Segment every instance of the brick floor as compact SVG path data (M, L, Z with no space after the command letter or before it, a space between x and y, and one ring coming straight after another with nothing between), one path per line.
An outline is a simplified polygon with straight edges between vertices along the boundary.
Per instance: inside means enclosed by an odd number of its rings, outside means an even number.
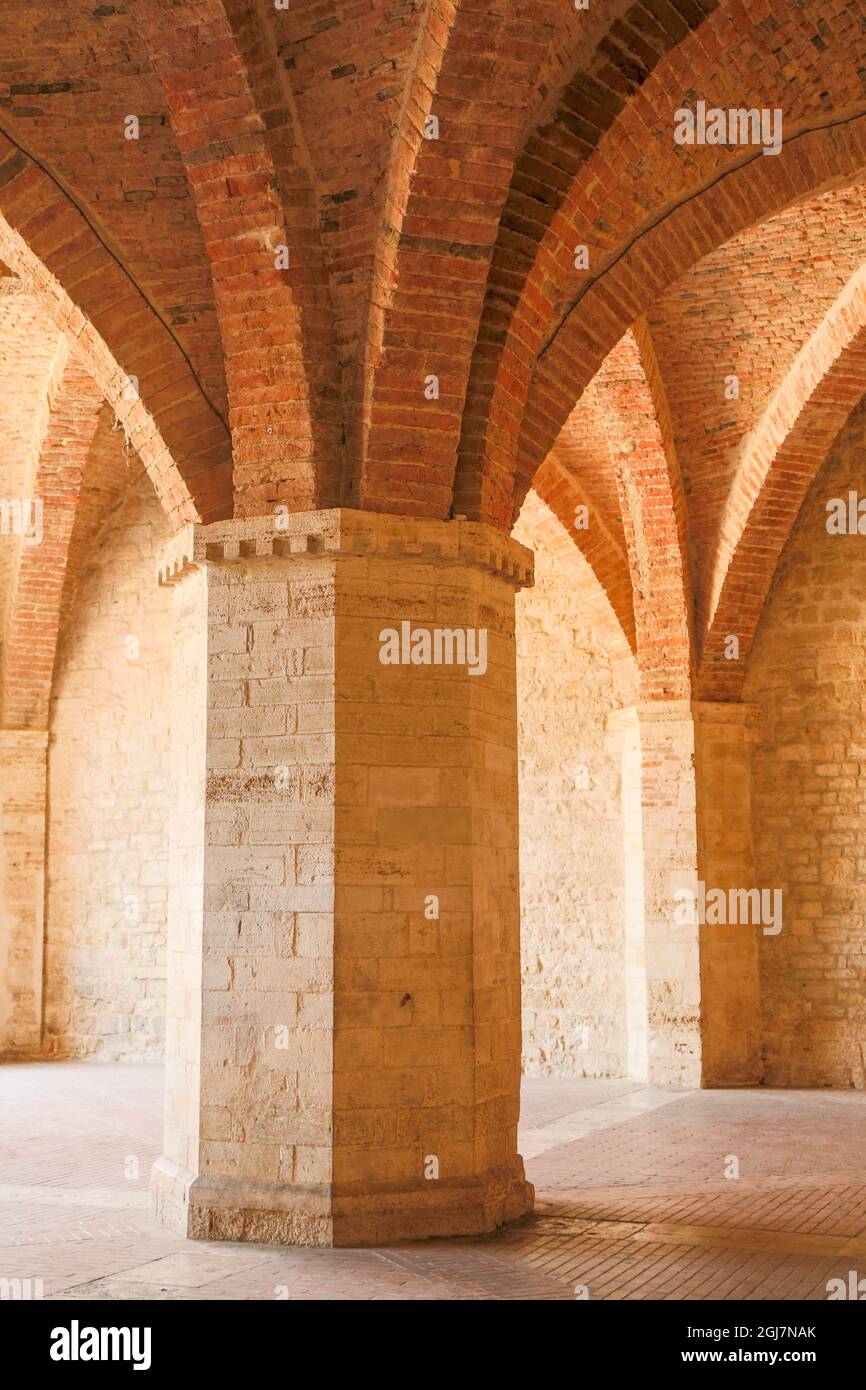
M181 1240L157 1228L149 1216L148 1178L161 1136L161 1068L62 1062L0 1066L0 1278L43 1279L46 1298L104 1299L313 1300L572 1300L585 1289L592 1300L824 1299L828 1278L866 1270L866 1093L756 1090L674 1093L650 1090L629 1081L526 1080L521 1144L538 1197L534 1215L487 1238L427 1242L373 1250L309 1250ZM725 1177L734 1157L740 1178Z

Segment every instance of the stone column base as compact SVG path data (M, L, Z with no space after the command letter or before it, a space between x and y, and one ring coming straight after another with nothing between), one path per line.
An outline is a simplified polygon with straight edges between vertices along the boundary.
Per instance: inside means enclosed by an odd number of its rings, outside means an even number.
M513 1168L502 1168L462 1181L429 1183L423 1191L390 1185L341 1195L322 1185L309 1186L198 1176L163 1156L155 1164L150 1182L155 1215L162 1225L189 1239L226 1240L328 1248L388 1244L415 1239L486 1234L528 1213L533 1207L534 1188L525 1178L521 1159Z
M154 1166L151 1177L151 1193L154 1212L161 1225L188 1239L245 1241L330 1248L334 1243L330 1190L322 1185L302 1185L198 1175L179 1166L163 1155Z
M426 1183L424 1189L402 1189L394 1185L352 1194L335 1192L333 1202L333 1244L337 1246L380 1245L415 1239L486 1234L532 1211L535 1188L525 1180L522 1160L518 1158L515 1165L491 1170L471 1178Z

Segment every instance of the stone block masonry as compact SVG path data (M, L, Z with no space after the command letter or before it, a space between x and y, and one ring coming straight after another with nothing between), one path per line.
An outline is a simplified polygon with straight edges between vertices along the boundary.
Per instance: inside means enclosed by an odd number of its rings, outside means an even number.
M47 734L36 730L0 730L0 1057L17 1058L38 1055L41 1041L45 862L45 799Z
M616 712L610 717L611 747L619 746L622 769L623 828L625 839L625 1003L628 1075L660 1085L678 1087L754 1084L760 1079L760 1014L757 927L747 924L717 925L700 921L696 912L678 913L678 898L683 894L696 905L701 882L721 890L751 888L754 880L751 844L751 760L759 711L750 706L679 700L645 702Z
M98 544L82 556L83 571L64 619L53 681L46 818L47 858L43 1051L53 1057L85 1056L101 1060L160 1061L164 1054L166 905L168 893L169 744L169 674L171 654L171 593L153 584L154 555L171 533L148 479L140 477L102 530Z
M694 728L689 701L652 701L617 712L611 718L611 741L621 740L623 816L626 865L626 1012L629 1037L629 1066L631 1074L657 1084L686 1087L700 1084L701 1072L699 940L697 926L674 922L675 890L696 884L698 875L695 818Z
M529 552L479 523L419 522L339 510L266 519L188 528L165 550L160 577L175 588L175 662L172 675L172 805L169 912L166 1136L153 1181L157 1209L164 1221L192 1236L314 1244L356 1244L485 1231L527 1210L532 1198L516 1148L520 1044L520 996L514 590L533 575ZM406 620L417 626L487 630L487 669L482 677L465 665L384 665L379 633Z
M515 535L535 553L535 585L518 593L517 614L520 783L521 940L523 963L523 1069L530 1074L582 1076L622 1076L626 1070L624 926L624 854L619 761L606 747L605 723L611 711L628 701L626 683L618 678L603 624L614 620L602 590L567 531L532 493Z
M863 838L866 827L866 744L862 735L866 673L866 538L858 534L829 534L827 501L855 492L866 496L866 411L861 404L839 434L806 499L785 552L757 636L746 686L747 697L759 704L763 717L754 759L754 850L758 883L783 889L785 917L782 933L760 939L763 1076L771 1086L866 1087L866 889Z

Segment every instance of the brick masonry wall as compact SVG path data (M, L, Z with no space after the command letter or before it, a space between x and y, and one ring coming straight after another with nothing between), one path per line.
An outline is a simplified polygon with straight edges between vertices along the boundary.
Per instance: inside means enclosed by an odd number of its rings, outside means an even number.
M866 536L830 536L826 530L826 501L853 491L866 496L866 411L860 408L840 433L824 469L810 490L780 564L756 640L744 694L762 706L763 720L753 773L753 834L757 885L783 889L783 929L778 935L760 937L764 1081L770 1085L863 1087L866 1082L866 956L863 951L866 916L866 863L861 846L866 825L866 745L862 736L866 676Z
M49 1054L147 1060L160 1058L163 1052L168 808L168 695L171 627L169 594L157 586L154 555L169 531L151 485L145 477L98 537L61 636L52 702L48 786L48 871L46 920L45 1041Z
M530 1073L598 1076L623 1075L626 1067L623 836L619 757L607 746L606 725L609 713L626 702L608 643L599 639L607 606L591 570L563 531L567 549L550 540L536 507L525 510L514 536L536 552L535 586L517 596L517 651L520 781L521 936L523 967L524 1066Z

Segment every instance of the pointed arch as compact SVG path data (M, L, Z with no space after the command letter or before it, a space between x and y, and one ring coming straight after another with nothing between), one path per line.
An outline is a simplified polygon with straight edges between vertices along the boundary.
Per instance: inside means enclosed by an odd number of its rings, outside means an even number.
M45 306L50 316L78 348L143 461L172 524L178 527L191 520L213 520L231 513L231 449L226 427L204 392L190 361L159 315L79 207L51 175L0 134L0 258Z
M809 488L820 469L837 434L866 391L866 265L853 276L790 367L753 430L742 440L738 464L720 523L713 559L707 613L703 619L700 664L701 699L734 699L742 688L748 657L778 562ZM739 640L739 659L728 660L725 653L726 638L733 635Z

